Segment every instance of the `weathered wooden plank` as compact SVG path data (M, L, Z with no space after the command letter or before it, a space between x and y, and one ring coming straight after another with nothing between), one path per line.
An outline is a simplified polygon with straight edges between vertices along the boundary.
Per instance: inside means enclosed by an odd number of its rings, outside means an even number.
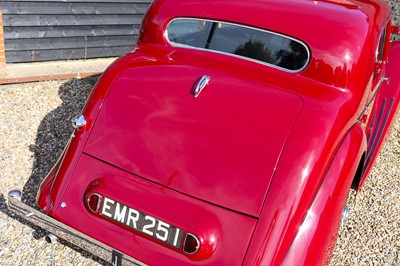
M6 59L8 63L19 62L76 59L115 56L120 56L133 48L136 43L143 17L152 1L148 0L117 0L113 2L108 0L0 0L0 8L3 13Z
M36 2L2 2L0 5L3 15L46 15L79 14L94 15L127 14L145 14L149 6L149 3L118 3L110 2L104 3L60 2L43 2L39 4Z
M6 52L6 57L7 63L33 62L42 61L61 60L82 59L119 56L128 52L134 48L126 45L126 47L113 47L91 48L87 50L83 49L73 49L51 50L29 51L16 51Z
M139 34L140 29L140 25L96 25L92 26L48 26L20 27L14 27L8 26L4 27L4 35L5 39L18 39L41 38L71 37L90 36L107 36L130 35L135 35Z
M142 13L139 15L22 15L18 16L8 15L3 15L3 25L6 26L65 26L90 25L124 25L141 24L143 17Z
M71 48L69 49L87 48L112 47L133 46L137 43L137 36L103 36L101 37L78 37L56 38L25 39L21 39L5 40L5 45L6 51L20 51L43 50L62 49Z

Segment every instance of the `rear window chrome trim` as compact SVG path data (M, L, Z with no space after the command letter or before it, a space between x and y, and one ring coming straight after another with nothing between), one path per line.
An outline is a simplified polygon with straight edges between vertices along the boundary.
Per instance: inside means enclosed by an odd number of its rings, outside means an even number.
M382 27L379 34L377 48L376 46L375 57L375 62L379 64L382 64L384 60L385 46L387 34L387 21ZM385 37L383 40L381 39L384 37Z
M311 53L309 47L302 41L298 39L282 34L268 30L236 23L207 19L187 17L178 17L169 21L164 31L164 37L168 44L173 47L190 49L209 52L226 55L232 57L238 58L256 63L270 67L290 73L299 73L307 68L311 60ZM247 57L221 51L209 49L201 48L183 44L173 42L169 40L168 35L168 28L174 21L183 19L189 19L193 20L204 21L214 23L223 23L229 25L236 26L249 29L267 33L294 41L302 45L305 49L307 53L307 59L303 67L296 70L292 70L258 60Z

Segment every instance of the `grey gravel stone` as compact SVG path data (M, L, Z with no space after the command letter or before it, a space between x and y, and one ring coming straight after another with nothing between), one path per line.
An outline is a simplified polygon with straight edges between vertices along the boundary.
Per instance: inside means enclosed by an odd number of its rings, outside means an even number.
M94 82L89 79L84 80L58 81L13 85L0 86L0 223L0 265L94 265L103 264L103 262L80 250L68 244L64 245L59 243L49 245L43 240L35 240L32 236L34 228L27 226L25 222L8 211L5 200L8 191L15 188L23 188L24 193L23 200L33 207L36 193L41 180L51 168L62 151L71 132L70 118L80 112Z

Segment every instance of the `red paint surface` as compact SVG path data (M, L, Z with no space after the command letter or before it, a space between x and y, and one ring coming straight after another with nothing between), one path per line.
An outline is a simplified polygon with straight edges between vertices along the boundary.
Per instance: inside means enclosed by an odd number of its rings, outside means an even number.
M389 19L389 9L383 1L230 1L188 1L166 0L155 2L145 19L139 43L135 51L121 58L102 75L83 112L89 123L77 132L56 175L52 174L44 181L38 200L39 206L51 215L71 226L138 259L151 264L278 265L286 258L288 263L293 256L301 258L304 263L325 263L332 251L330 244L335 236L341 208L362 156L371 154L369 164L361 165L368 174L398 109L400 77L398 73L400 58L399 44L392 44L390 50L387 36L384 62L378 65L374 62L381 29ZM165 27L174 17L198 17L237 23L274 31L294 37L306 43L311 52L311 62L305 70L297 74L289 73L256 63L225 55L170 46L165 39ZM83 196L93 180L104 179L103 192L125 204L201 236L208 251L191 257L146 237L90 213L83 207ZM195 80L205 74L211 77L210 83L197 99L190 95L190 89ZM375 110L382 110L387 122L377 125L373 123ZM392 109L382 107L384 100L394 98ZM390 84L381 83L384 76L391 78ZM62 201L67 202L67 208L58 208ZM207 244L213 236L217 236L213 245ZM309 219L310 210L317 216ZM305 221L311 230L305 230ZM371 142L374 133L377 139Z
M255 226L256 220L192 198L162 187L114 167L110 166L83 154L75 172L79 174L80 179L76 178L68 185L63 200L68 207L59 209L54 218L64 221L68 225L100 241L104 242L118 250L151 265L158 265L160 261L168 265L182 265L199 261L209 264L218 264L233 265L243 257ZM140 233L135 233L118 224L88 212L84 205L83 196L88 191L94 191L145 213L170 224L178 227L187 232L192 233L199 237L202 244L199 254L189 256L172 248L163 246L161 242L145 235Z
M175 65L156 65L143 68L126 69L119 77L105 101L84 151L95 157L162 185L206 201L255 217L259 215L263 202L277 162L291 128L302 106L301 97L219 73L213 70ZM193 83L206 73L211 77L210 83L197 99L190 94ZM159 73L156 80L153 73Z

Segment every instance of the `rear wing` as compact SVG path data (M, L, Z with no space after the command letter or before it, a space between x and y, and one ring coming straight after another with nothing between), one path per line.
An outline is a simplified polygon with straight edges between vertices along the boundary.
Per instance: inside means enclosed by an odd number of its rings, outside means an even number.
M391 26L391 31L392 37L396 37L393 35L400 35L400 26Z

